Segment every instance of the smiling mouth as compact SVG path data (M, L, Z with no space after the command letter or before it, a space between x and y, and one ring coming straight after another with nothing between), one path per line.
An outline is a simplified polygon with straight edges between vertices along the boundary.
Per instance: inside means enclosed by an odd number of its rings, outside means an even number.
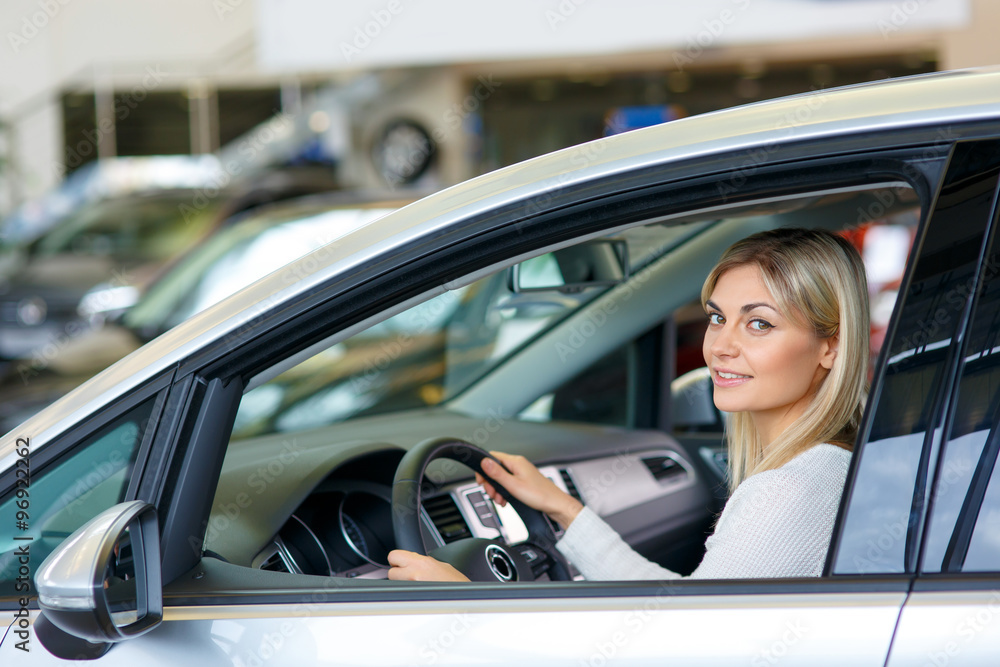
M753 376L735 374L737 373L732 373L717 371L718 377L725 379L748 379Z

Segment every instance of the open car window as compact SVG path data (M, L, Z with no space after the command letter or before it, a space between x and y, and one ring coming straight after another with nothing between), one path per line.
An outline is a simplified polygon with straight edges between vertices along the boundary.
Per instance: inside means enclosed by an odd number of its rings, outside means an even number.
M676 437L640 429L628 436L651 377L644 356L651 328L668 321L670 362L657 365L656 383L669 392L674 380L698 370L703 319L697 300L702 280L723 250L737 238L778 226L822 226L845 234L865 255L872 277L872 355L877 354L921 212L919 199L911 189L897 183L751 203L636 225L608 236L626 242L632 276L622 285L571 290L513 292L507 268L423 302L334 343L243 394L206 535L206 548L235 564L278 571L350 577L385 577L385 554L393 547L391 481L405 448L433 436L455 436L487 449L519 452L543 464L543 473L608 517L631 516L621 532L645 555L684 574L696 566L720 505L716 490L722 481L717 472L705 476L697 431L706 406L678 402L672 416ZM471 469L452 465L437 476L426 505L425 538L441 545L463 537L512 538L519 534L518 520L478 496ZM554 270L543 254L530 263L540 281ZM557 382L533 362L557 363L565 379ZM711 459L721 442L721 420L709 428ZM469 409L463 400L476 393L483 410ZM592 317L596 311L606 314L602 323ZM597 355L599 339L609 352ZM652 486L640 492L647 476Z

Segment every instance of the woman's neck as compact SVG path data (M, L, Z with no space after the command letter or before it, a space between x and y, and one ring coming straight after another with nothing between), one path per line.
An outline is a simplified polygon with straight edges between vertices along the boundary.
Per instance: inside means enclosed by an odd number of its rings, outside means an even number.
M774 410L767 410L750 412L751 418L759 436L762 447L762 454L766 455L771 444L778 440L783 433L797 420L803 415L814 397L809 395L794 403Z

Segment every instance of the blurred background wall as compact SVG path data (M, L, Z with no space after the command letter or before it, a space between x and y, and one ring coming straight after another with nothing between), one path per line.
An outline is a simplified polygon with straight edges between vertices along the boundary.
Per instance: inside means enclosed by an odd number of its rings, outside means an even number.
M173 0L153 3L130 0L5 0L0 11L0 216L59 185L69 175L101 158L153 155L215 155L227 177L270 166L307 165L330 172L342 188L439 187L558 148L639 126L786 94L889 77L1000 63L1000 3L995 0L660 0L510 0L492 4L453 0Z

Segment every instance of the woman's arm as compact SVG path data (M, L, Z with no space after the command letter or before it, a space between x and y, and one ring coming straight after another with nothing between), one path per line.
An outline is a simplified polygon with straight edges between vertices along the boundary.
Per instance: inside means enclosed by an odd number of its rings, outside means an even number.
M563 537L556 545L557 549L573 563L588 580L663 579L678 578L677 574L646 559L634 551L614 530L583 504L560 489L524 457L491 451L508 468L509 473L490 459L482 462L483 471L521 501L548 514L566 530ZM506 502L486 479L476 476L493 500L502 506Z
M485 476L477 474L477 480L496 503L502 506L507 502L490 482L499 483L512 495L526 504L547 514L559 523L566 531L556 546L589 580L664 579L675 579L680 575L649 561L631 549L613 529L579 501L563 491L544 475L526 458L501 452L491 452L506 468L500 466L490 459L484 459L482 466ZM453 567L429 557L402 550L395 550L389 553L389 579L431 581L462 581L467 579Z
M562 491L550 480L540 473L534 465L523 457L497 452L492 452L508 469L489 459L483 459L482 468L487 477L477 473L476 477L491 498L502 507L507 502L490 482L494 480L527 505L548 514L565 528L571 524L583 508L582 503ZM392 550L389 555L390 569L387 577L394 580L441 581L467 581L468 579L452 566L430 557L403 550Z
M557 549L578 568L587 580L605 581L614 580L660 580L681 578L678 574L646 559L635 551L621 538L619 534L590 509L585 507L577 516L556 545Z
M501 485L513 496L530 507L543 512L558 522L564 529L568 527L583 508L583 504L559 488L524 457L495 451L490 453L501 461L507 469L490 459L484 459L481 465L484 472L488 477L477 474L476 479L484 488L493 501L502 506L506 505L506 501L491 484L492 480Z
M706 541L706 555L690 577L710 579L731 578L806 577L821 576L851 454L833 445L818 445L780 468L755 474L743 482L729 500L718 520L714 534ZM514 474L496 472L496 478L506 480L512 493L529 504L531 499L562 513L560 523L569 518L564 536L555 546L590 580L660 580L681 578L678 574L646 559L637 553L609 526L589 508L567 502L558 495L567 496L524 459L501 454L500 458ZM448 571L435 569L430 574L438 580L449 575Z

